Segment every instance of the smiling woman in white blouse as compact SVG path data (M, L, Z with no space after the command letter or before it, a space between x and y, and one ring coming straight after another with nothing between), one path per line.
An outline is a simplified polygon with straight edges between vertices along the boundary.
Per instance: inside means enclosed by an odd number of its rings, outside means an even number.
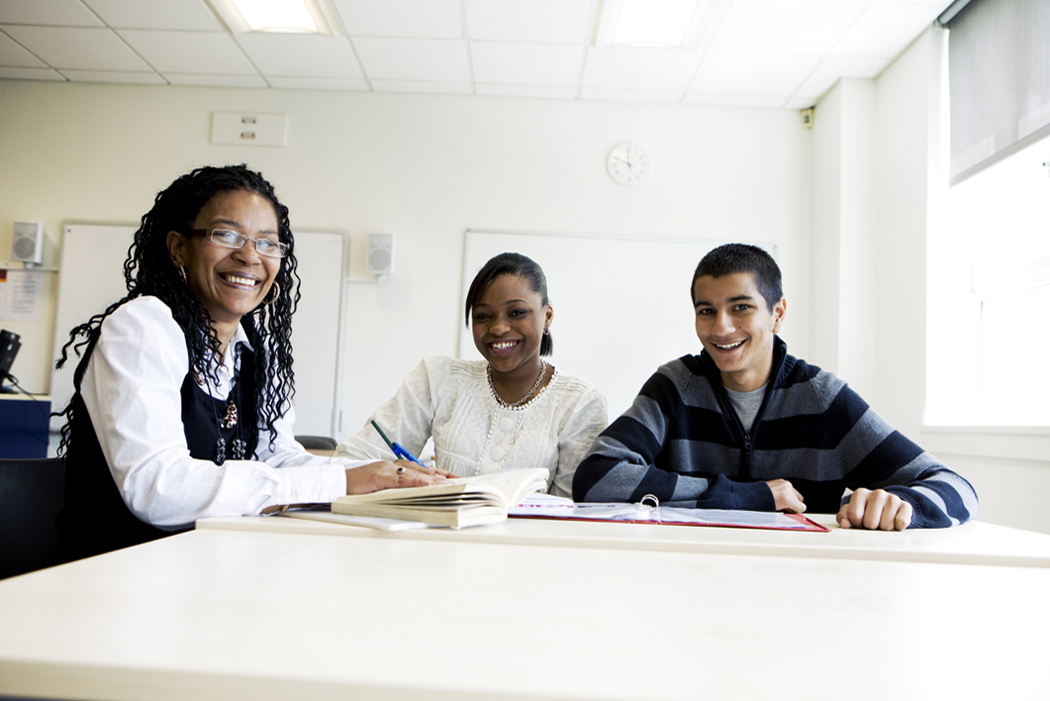
M72 331L58 364L64 363L70 346L83 353L74 376L75 394L63 413L68 418L60 451L66 462L66 507L59 517L59 559L66 561L140 543L192 527L196 518L266 513L292 503L330 502L342 495L444 481L443 475L422 473L409 462L336 460L309 455L293 438L291 320L297 301L294 244L287 211L262 175L243 166L201 167L181 177L160 193L136 232L125 267L128 295Z
M473 280L465 304L466 319L483 362L439 357L426 358L407 376L397 394L377 410L372 418L397 442L416 455L433 436L436 467L463 477L520 468L545 467L550 469L549 493L570 497L573 472L607 422L606 400L594 387L580 379L564 375L544 359L554 349L550 333L553 314L542 269L534 260L516 253L503 253L489 260ZM389 460L394 456L369 421L359 433L346 438L335 455L358 459Z

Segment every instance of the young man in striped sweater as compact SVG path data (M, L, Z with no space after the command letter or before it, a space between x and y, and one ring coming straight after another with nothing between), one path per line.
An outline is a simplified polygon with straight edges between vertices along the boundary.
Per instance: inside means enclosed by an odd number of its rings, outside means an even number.
M839 378L788 354L785 343L776 335L786 311L779 268L766 251L750 245L728 244L708 252L697 267L692 284L697 333L704 352L666 363L647 381L627 412L602 433L574 475L573 494L576 501L638 501L649 493L671 506L772 511L836 513L839 526L887 530L958 525L977 513L977 497L971 485L891 427Z

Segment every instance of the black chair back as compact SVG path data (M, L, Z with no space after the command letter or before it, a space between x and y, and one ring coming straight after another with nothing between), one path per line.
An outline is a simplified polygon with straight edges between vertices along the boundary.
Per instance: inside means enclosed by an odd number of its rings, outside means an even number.
M53 564L58 537L54 519L64 505L64 487L65 469L63 460L59 458L44 459L0 459L0 579L30 572Z
M294 438L308 450L336 450L338 443L334 439L326 436L298 435Z

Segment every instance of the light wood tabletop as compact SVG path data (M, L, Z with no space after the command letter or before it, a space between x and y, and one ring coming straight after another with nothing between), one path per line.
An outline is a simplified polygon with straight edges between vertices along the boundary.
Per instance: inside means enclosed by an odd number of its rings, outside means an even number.
M154 701L172 699L749 699L821 699L1045 698L1050 681L1042 635L1050 626L1050 569L837 558L540 545L525 547L457 538L354 537L208 527L155 542L0 582L0 695Z

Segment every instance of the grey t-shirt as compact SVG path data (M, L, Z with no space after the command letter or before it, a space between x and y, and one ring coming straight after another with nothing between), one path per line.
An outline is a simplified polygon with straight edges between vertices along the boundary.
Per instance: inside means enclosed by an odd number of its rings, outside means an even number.
M727 394L746 432L750 433L754 420L761 406L768 383L757 389L747 392L739 392L726 387Z

